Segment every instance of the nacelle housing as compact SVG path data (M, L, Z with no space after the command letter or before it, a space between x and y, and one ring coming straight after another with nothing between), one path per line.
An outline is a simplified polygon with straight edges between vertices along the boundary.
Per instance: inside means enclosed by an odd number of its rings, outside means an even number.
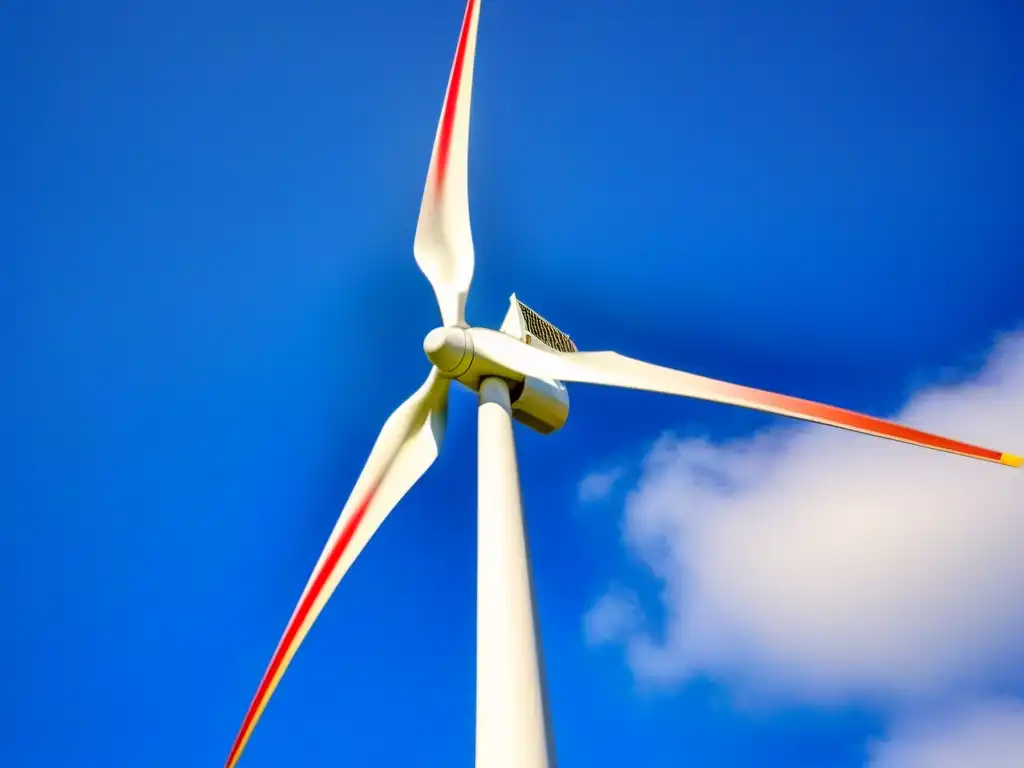
M526 377L525 381L511 391L513 416L518 421L543 434L550 434L563 426L567 420L569 409L568 393L564 384L557 381ZM545 348L557 353L576 352L576 347L570 337L524 304L513 293L510 297L510 306L500 330L528 344Z
M569 410L569 401L567 389L562 382L540 379L527 376L523 382L514 386L510 392L513 418L521 423L542 434L549 434L561 428L567 421Z

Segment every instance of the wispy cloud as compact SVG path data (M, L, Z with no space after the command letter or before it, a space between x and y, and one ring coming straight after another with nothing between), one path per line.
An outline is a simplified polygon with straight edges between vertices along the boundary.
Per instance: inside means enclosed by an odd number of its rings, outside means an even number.
M622 640L639 627L640 613L634 594L628 591L616 588L603 595L586 614L584 618L584 631L588 644L597 645Z
M910 720L896 726L887 740L876 743L869 748L869 768L998 768L1019 768L1024 765L1024 702L1016 699L994 699L989 701L975 702L940 715Z
M597 501L608 497L616 484L624 477L625 471L619 466L606 471L590 473L581 480L578 490L579 501L586 503Z
M630 665L641 682L671 684L703 673L734 682L743 691L811 702L870 701L890 704L925 701L1005 683L1010 669L1024 669L1024 586L1024 472L823 427L786 427L723 446L700 440L662 439L645 459L641 479L626 501L626 545L646 561L663 584L665 630L658 640L636 627L624 640ZM1003 450L1024 450L1024 333L1002 339L976 380L919 392L896 417L900 422Z

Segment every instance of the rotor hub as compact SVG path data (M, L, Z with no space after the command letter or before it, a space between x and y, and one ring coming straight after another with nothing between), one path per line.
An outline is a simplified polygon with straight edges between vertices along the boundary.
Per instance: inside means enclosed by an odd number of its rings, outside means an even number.
M460 327L451 326L436 328L427 334L423 343L424 352L432 364L443 374L450 376L457 376L468 370L473 358L473 351L472 342L465 328Z

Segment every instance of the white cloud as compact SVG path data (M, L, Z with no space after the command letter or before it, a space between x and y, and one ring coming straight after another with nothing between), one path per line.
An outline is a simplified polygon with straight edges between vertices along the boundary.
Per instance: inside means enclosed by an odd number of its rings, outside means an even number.
M870 748L869 768L1019 768L1024 765L1024 702L1012 699L998 699L973 703L937 717L911 721L895 727L888 740L877 743Z
M583 478L579 485L578 491L579 499L586 503L600 500L607 497L611 492L616 483L624 477L624 471L620 466L607 471L591 473Z
M814 702L862 701L895 704L959 694L1006 682L1010 669L1023 670L1024 624L1024 472L815 425L794 427L787 424L746 440L716 446L702 440L661 439L644 462L642 477L626 503L626 544L649 564L664 586L665 629L658 638L636 628L624 641L631 666L641 682L669 684L703 673L736 683L746 692ZM1004 451L1024 452L1024 333L1002 339L976 380L918 393L895 418L904 423Z
M584 631L588 644L595 645L617 641L625 637L639 625L640 612L633 593L619 589L613 589L599 599L584 617Z

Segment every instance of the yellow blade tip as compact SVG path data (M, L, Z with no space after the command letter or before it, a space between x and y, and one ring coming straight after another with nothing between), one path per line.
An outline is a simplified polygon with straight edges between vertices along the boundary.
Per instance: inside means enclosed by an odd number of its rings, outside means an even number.
M1001 462L1006 465L1017 468L1024 466L1024 458L1012 454L1004 453L1001 456Z

